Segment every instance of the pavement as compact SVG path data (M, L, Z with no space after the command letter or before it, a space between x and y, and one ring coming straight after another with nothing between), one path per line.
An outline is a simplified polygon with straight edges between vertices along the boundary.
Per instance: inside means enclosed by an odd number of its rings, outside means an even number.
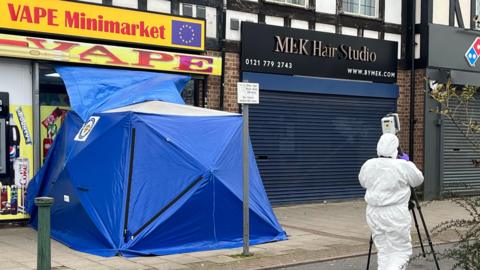
M278 270L352 270L367 269L368 256L357 256L356 257L352 257L306 264L302 264L294 266L278 268ZM413 252L413 258L408 265L408 270L437 270L436 265L431 255L427 254L425 258L422 256L422 252L420 248L415 248ZM439 262L439 266L444 270L450 269L454 269L455 261L450 259L444 259ZM446 244L442 245L435 245L435 252L443 252L448 248L452 248L454 244ZM372 270L377 270L377 259L375 254L373 254L370 262L369 269Z
M191 269L226 270L247 269L251 270L262 269L274 269L283 267L357 256L367 254L370 234L365 221L365 204L362 199L344 202L294 205L274 208L276 215L288 236L288 240L252 246L250 250L254 255L250 257L238 256L242 253L242 248L209 251L163 256L129 258L119 257L105 258L75 251L55 241L52 241L52 269L96 270L127 269L163 269ZM0 270L13 270L36 269L36 231L28 227L0 228ZM443 221L467 217L469 213L449 201L436 201L423 204L422 210L429 229ZM447 232L433 239L434 244L449 243L456 241L456 235L452 232ZM412 225L412 236L417 246L417 232Z

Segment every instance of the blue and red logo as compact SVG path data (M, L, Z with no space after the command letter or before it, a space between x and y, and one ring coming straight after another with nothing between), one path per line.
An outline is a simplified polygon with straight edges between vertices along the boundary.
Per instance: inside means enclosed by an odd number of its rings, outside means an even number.
M471 67L475 67L475 64L478 59L480 56L480 37L477 37L470 47L467 51L465 55L465 57L468 63Z

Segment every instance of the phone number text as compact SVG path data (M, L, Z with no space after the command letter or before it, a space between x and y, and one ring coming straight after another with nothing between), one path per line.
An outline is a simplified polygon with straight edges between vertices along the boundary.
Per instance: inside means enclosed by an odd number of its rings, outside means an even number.
M293 66L292 62L288 62L278 61L267 60L253 59L248 58L246 59L245 60L245 65L249 66L264 67L274 68L291 69L293 68Z

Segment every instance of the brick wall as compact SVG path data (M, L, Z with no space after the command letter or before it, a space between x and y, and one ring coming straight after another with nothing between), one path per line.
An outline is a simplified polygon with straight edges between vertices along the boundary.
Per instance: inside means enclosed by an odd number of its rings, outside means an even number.
M224 80L224 110L231 112L238 112L239 110L237 102L236 85L239 80L239 72L240 68L239 63L239 53L226 53L224 61L225 61Z
M239 60L239 53L225 53L225 57L223 60L225 63L224 74L224 93L223 110L231 112L239 112L237 101L236 92L236 85L239 80L240 71ZM221 76L209 76L207 80L208 86L207 92L206 107L212 109L220 110L220 96ZM212 51L208 51L206 55L221 57L221 52Z
M414 145L413 149L414 153L414 161L421 170L424 164L423 157L424 137L423 139L424 129L424 97L425 79L426 75L424 69L415 71L415 105L414 128ZM409 120L410 114L410 71L406 70L399 70L398 73L397 84L399 85L400 95L397 103L398 111L401 121L401 130L399 137L403 150L408 152L409 148L409 140L410 124Z
M207 84L206 103L206 108L215 109L217 110L220 109L220 94L221 76L208 76L207 80ZM210 56L221 57L221 52L211 51L207 51L206 55Z

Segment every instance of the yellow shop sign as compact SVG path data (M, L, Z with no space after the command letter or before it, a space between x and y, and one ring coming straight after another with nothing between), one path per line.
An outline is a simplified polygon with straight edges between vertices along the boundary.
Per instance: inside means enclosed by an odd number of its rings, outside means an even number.
M191 18L186 18L154 13L146 12L67 1L53 0L0 0L0 28L14 30L46 33L51 34L125 42L203 51L205 47L205 21Z
M212 75L221 75L222 59L218 57L162 51L151 50L86 43L34 37L28 37L4 34L0 34L0 56L19 58L33 59L75 63L101 65L121 67L176 72Z

